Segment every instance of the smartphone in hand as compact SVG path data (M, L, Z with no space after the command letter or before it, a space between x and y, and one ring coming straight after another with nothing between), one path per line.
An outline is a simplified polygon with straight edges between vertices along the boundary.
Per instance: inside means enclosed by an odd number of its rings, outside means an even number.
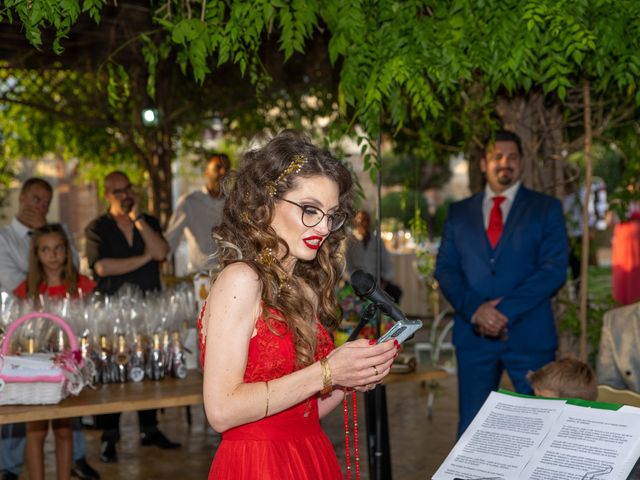
M377 343L395 339L400 344L414 335L416 331L420 329L423 325L422 320L412 320L404 319L397 322L384 334L378 339Z

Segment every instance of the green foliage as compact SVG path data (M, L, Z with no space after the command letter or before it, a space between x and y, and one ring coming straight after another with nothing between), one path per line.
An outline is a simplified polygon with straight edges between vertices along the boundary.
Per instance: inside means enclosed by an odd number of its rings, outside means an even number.
M597 92L613 87L630 95L638 95L637 81L640 71L640 5L636 0L540 0L524 2L517 0L490 0L480 3L474 0L443 1L407 0L352 1L280 0L207 0L200 4L172 0L158 5L154 19L166 31L184 71L190 66L197 81L202 82L216 64L234 63L256 83L262 74L259 51L268 37L275 35L285 60L305 51L306 43L319 29L326 27L330 33L328 51L331 61L340 67L340 106L345 110L351 108L373 137L381 115L388 115L393 126L399 128L412 118L439 117L445 106L446 97L456 92L462 82L471 80L479 72L494 91L504 88L512 92L540 84L547 93L556 93L561 100L582 77L591 79ZM53 50L60 51L60 43L83 10L99 21L104 0L7 0L0 14L9 21L19 20L30 42L39 48L41 28L52 27L57 31ZM146 58L152 69L151 52Z
M318 5L316 1L296 0L289 2L265 0L228 2L220 0L210 0L202 2L200 11L194 11L189 2L173 1L161 5L156 12L155 21L168 32L176 50L179 63L184 73L189 65L197 82L202 83L207 74L211 73L211 58L219 65L229 62L237 64L243 76L248 72L253 83L259 84L264 76L258 55L264 39L276 29L279 34L279 47L287 60L296 52L304 53L304 45L318 25Z
M306 0L205 0L200 3L171 0L154 5L154 20L165 35L160 43L150 42L147 34L141 34L148 71L148 92L153 99L158 62L172 54L184 73L191 71L194 79L201 84L220 67L231 63L258 88L258 94L266 89L273 78L263 62L263 50L273 38L285 61L306 51L313 36L326 36L328 57L340 73L335 106L344 116L361 124L367 137L376 138L382 129L397 134L409 126L424 145L451 128L451 119L442 119L456 108L463 134L468 137L471 129L485 130L497 91L505 91L513 94L538 88L562 100L585 80L591 80L595 94L621 94L640 98L637 82L640 72L640 3L635 0L485 0L428 1L424 0L355 0L351 2ZM35 46L41 46L40 29L50 26L57 30L53 50L60 51L60 44L81 11L88 11L97 22L104 0L35 0L30 2L10 0L0 12L4 19L21 21L27 37ZM125 96L123 71L113 70L109 94ZM470 108L480 115L464 118ZM484 87L468 96L477 83Z
M0 130L0 206L4 205L8 197L10 190L10 182L14 175L14 166L12 161L3 153L4 147L4 141L1 127ZM0 108L0 114L3 112Z
M413 191L402 191L398 192L390 192L382 198L382 214L383 218L395 218L400 222L401 226L408 230L411 230L412 225L418 227L422 221L426 226L428 208L428 204L419 192Z
M108 171L117 168L131 173L133 178L140 178L142 170L134 152L113 129L102 123L100 115L107 111L106 99L100 89L96 89L96 79L93 75L60 70L47 72L0 70L0 89L6 102L1 105L0 128L4 137L4 157L9 161L22 157L37 158L51 152L62 159L78 161L82 168L78 169L81 179L100 178ZM34 108L30 103L41 102L50 108ZM11 101L28 97L30 102Z
M367 149L365 165L375 169L375 141L380 134L392 135L403 152L428 160L443 159L451 152L466 149L495 126L495 103L498 95L522 95L543 91L547 100L571 103L585 81L589 81L595 96L606 101L609 113L615 118L616 106L631 97L640 104L640 3L636 0L375 0L287 0L204 0L200 2L171 0L150 3L157 28L127 41L139 44L147 70L144 79L147 94L157 101L164 76L160 66L175 61L184 73L204 87L210 79L229 74L231 68L253 85L256 100L233 106L220 115L216 109L197 109L203 121L221 115L229 128L255 132L266 127L312 128L332 140L357 132L360 147ZM0 20L20 23L31 44L42 48L41 29L50 27L57 33L52 48L60 53L65 37L83 10L98 22L104 0L6 0L0 10ZM101 84L110 101L110 112L133 118L144 100L138 90L140 75L116 64L116 54L108 60ZM291 73L282 69L281 60L290 64L304 53L309 57L297 65L303 86L275 85ZM337 81L312 90L319 77L309 75L321 55L326 55L334 68L321 73ZM135 136L144 149L151 147L144 134L130 125L113 133L120 138ZM320 105L307 108L304 94L322 99ZM330 124L318 127L313 119L327 115ZM163 113L172 125L181 124L169 116L178 108ZM191 84L185 83L180 94L188 95ZM411 188L416 188L415 179L408 179ZM217 93L221 99L227 90Z
M18 22L25 28L25 36L34 47L38 48L42 47L42 30L51 27L55 30L55 36L52 46L53 51L59 55L64 50L60 42L67 37L72 26L78 19L79 15L83 12L87 12L96 23L100 22L101 15L100 13L107 1L101 0L32 0L28 1L22 0L5 0L0 8L0 22L7 20L10 23Z
M113 109L121 109L129 98L130 92L130 79L123 65L111 63L107 64L107 78L108 78L106 90L109 106Z
M640 160L639 156L640 152L640 125L635 121L632 125L622 131L618 137L615 145L611 147L613 153L623 157L622 165L623 171L622 175L612 187L609 199L610 205L620 219L626 218L630 203L640 201Z
M444 109L442 97L453 92L457 81L470 77L470 67L463 53L455 48L451 48L454 37L437 28L429 6L423 1L403 1L381 0L376 2L363 1L345 2L334 1L325 3L322 15L331 33L329 48L330 57L335 64L341 59L340 86L340 108L347 114L349 109L363 126L369 135L375 138L380 130L380 121L388 122L395 133L413 118L424 121L428 118L438 118Z
M616 306L611 294L611 269L607 267L589 267L587 322L587 336L589 355L589 363L594 367L599 347L604 313ZM579 316L579 305L574 298L569 298L567 287L561 291L557 299L565 308L564 313L559 323L559 329L570 333L578 339L580 336L581 330Z
M602 178L610 192L622 184L625 173L625 160L619 148L615 145L606 145L599 143L595 143L592 148L592 160L593 176ZM581 151L570 156L569 161L577 166L581 172L584 170L584 157Z
M440 188L448 181L451 175L448 164L448 156L442 156L434 159L433 157L422 157L410 154L400 154L384 156L382 176L382 183L386 186L394 186L403 185L407 187L421 191Z

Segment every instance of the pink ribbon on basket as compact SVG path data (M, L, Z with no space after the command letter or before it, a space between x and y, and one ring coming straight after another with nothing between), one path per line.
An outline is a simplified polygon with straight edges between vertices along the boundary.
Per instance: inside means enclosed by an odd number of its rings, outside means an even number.
M93 380L95 376L95 369L93 362L84 360L79 350L68 350L55 355L52 359L55 365L61 368L64 376L67 381L65 387L67 392L74 395L78 395L82 389L86 386L93 388Z
M56 354L53 358L54 364L58 366L65 371L72 373L77 373L82 367L83 360L81 352L78 350L69 350Z

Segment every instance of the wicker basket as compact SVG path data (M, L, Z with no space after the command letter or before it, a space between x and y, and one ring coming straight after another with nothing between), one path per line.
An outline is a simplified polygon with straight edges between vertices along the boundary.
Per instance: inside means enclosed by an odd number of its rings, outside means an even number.
M54 404L59 402L67 396L66 378L61 368L54 364L50 354L39 354L20 356L14 356L8 355L10 341L13 334L18 327L33 318L47 318L61 327L68 337L72 351L78 349L77 340L71 329L63 319L51 313L34 312L21 317L11 324L4 339L0 353L0 405L19 404ZM30 365L41 365L38 370L30 369ZM15 375L15 371L20 371L21 375Z

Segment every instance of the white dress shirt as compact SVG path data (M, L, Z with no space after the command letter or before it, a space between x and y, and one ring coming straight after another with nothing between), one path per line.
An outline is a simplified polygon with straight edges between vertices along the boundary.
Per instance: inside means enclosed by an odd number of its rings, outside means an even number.
M211 235L212 229L221 223L225 199L223 197L215 198L210 195L207 188L203 186L201 190L195 191L185 195L180 198L168 226L165 237L171 248L172 252L177 248L183 236L187 239L189 258L188 270L191 272L207 269L208 257L213 253L214 245Z
M0 288L12 291L26 278L28 272L29 262L30 235L32 230L14 217L11 223L0 229ZM63 225L71 246L71 252L76 268L78 265L78 254L73 239L67 227Z
M503 192L499 194L493 192L487 183L485 190L483 202L483 214L485 231L488 228L491 209L493 208L493 198L496 196L502 196L506 198L500 205L503 221L503 225L505 225L516 195L521 184L520 180Z

